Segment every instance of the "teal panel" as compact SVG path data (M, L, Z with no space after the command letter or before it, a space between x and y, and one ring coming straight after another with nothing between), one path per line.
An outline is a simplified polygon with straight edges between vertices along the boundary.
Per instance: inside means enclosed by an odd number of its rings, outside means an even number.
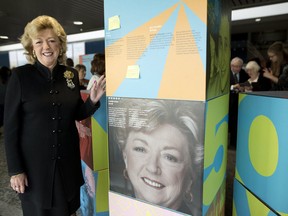
M269 206L279 212L288 214L288 206L286 201L288 198L288 189L287 185L288 179L288 174L287 170L288 164L288 156L287 158L288 146L287 144L288 136L287 130L288 126L288 99L251 95L240 95L238 130L237 151L236 159L237 179L241 182L261 199Z

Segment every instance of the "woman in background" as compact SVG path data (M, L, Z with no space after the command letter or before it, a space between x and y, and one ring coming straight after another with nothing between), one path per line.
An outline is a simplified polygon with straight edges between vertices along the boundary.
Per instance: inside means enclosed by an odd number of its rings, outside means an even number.
M274 42L268 49L267 52L269 59L271 62L271 68L264 68L264 71L263 76L271 80L272 84L272 86L271 90L288 90L288 54L287 47L281 42L276 41L278 42Z
M255 61L249 61L246 66L245 69L248 75L249 75L249 79L245 82L244 83L240 83L233 85L234 90L235 89L237 89L241 92L248 91L269 91L271 87L271 83L269 79L264 77L263 74L262 70L259 64Z
M103 74L105 77L105 55L100 53L96 53L98 54L95 54L93 60L91 62L91 70L92 76L89 81L87 88L87 90L90 90L94 82L97 81Z
M89 82L89 80L85 79L86 73L86 66L82 64L77 64L75 67L75 68L78 72L79 80L80 90L86 90L87 86Z

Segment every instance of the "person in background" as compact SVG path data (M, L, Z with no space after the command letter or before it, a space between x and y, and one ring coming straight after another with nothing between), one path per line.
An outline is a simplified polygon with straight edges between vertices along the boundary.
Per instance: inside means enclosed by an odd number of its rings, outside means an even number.
M6 90L9 79L9 78L11 75L11 69L5 66L2 66L0 69L0 125L1 131L0 133L2 133L2 128L4 121L4 105Z
M105 55L100 53L96 53L98 54L95 54L93 60L91 62L91 70L92 76L89 81L87 88L87 90L90 90L92 86L96 79L96 82L103 74L105 77Z
M66 61L66 65L69 67L74 67L74 62L72 58L67 58Z
M78 72L79 80L80 90L86 90L87 86L89 82L89 80L85 79L86 73L86 66L82 64L77 64L75 67L75 68Z
M238 57L236 57L232 59L230 63L230 90L234 91L233 86L234 85L238 83L242 83L246 81L249 77L248 75L243 68L243 64L244 64L242 59Z
M267 53L267 54L271 63L271 68L266 67L264 70L263 76L271 80L272 82L272 86L271 90L279 91L284 90L288 91L288 51L286 46L285 48L285 44L279 41L276 42L275 42L268 48Z
M228 126L229 124L229 132L230 146L234 148L236 148L237 136L237 130L238 110L238 89L234 89L234 87L232 87L238 83L244 83L249 77L248 75L243 68L243 61L240 57L236 57L231 60L230 65L230 85L229 106L229 121Z
M234 89L238 89L239 92L256 91L266 91L270 90L271 86L271 83L269 79L264 77L263 74L263 72L261 67L254 59L253 61L249 61L246 66L245 69L250 78L246 81L243 83L238 83L233 86Z
M92 115L100 106L99 100L105 92L104 88L106 81L103 75L92 87L89 96L85 102L81 99L78 75L77 71L73 68L65 66L67 46L67 36L63 28L55 18L48 16L38 16L27 24L20 39L25 51L29 64L15 68L12 73L7 87L4 113L4 126L6 155L11 188L19 194L24 216L65 216L76 215L75 213L80 206L80 187L84 182L81 167L78 132L74 120L82 120Z

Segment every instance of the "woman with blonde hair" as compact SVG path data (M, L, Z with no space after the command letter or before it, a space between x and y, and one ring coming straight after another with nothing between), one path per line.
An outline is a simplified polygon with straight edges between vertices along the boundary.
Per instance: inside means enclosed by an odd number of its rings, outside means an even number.
M270 90L271 86L271 83L269 79L264 77L263 74L261 66L254 60L252 60L248 62L245 68L246 71L249 77L248 80L242 83L235 84L233 87L241 92L246 91L266 91Z
M91 89L90 95L85 102L81 99L78 74L76 70L65 65L67 46L67 37L64 30L57 20L49 16L39 16L27 24L21 39L29 64L15 68L8 83L5 104L4 125L6 154L11 188L19 194L24 216L67 216L74 215L80 205L80 187L84 183L82 174L79 145L79 138L75 120L82 120L92 115L100 106L100 99L105 91L103 87L106 82L104 76L94 83Z

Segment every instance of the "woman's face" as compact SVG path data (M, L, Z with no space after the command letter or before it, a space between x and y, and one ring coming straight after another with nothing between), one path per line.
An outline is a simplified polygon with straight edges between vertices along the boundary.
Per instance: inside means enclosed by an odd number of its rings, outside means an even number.
M124 159L129 177L133 186L136 197L153 203L173 209L177 209L181 203L183 194L186 191L188 182L191 178L189 177L191 172L191 160L188 147L189 143L186 137L176 128L167 124L159 127L151 133L147 134L140 132L132 132L129 134L125 148L123 152Z
M276 54L273 52L268 52L268 56L270 61L274 63L277 62L278 58Z
M57 63L58 58L60 51L60 42L58 37L54 32L52 29L44 29L46 30L41 30L36 37L32 39L33 50L34 50L36 55L39 62L50 69L54 69L53 68Z
M248 68L250 69L246 69L246 71L250 78L256 78L258 75L258 71L253 68Z
M79 80L83 80L84 79L86 75L86 71L84 69L80 69L78 72L79 76Z

